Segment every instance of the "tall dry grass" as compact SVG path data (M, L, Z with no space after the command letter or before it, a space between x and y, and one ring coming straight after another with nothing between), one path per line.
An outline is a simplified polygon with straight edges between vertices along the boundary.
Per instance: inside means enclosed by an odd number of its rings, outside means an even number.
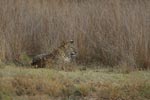
M24 52L29 55L35 55L41 53L50 51L58 45L62 40L69 39L74 39L78 50L78 63L98 62L102 64L113 66L118 65L126 64L132 66L136 66L146 68L150 65L150 0L0 0L0 56L1 60L8 60L19 59L19 55Z

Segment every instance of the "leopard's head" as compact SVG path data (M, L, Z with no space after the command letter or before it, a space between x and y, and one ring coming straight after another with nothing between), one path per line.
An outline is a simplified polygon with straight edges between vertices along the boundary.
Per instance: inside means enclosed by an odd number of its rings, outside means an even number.
M68 41L65 42L63 41L60 47L60 49L61 47L64 53L64 58L69 60L66 61L70 62L75 61L77 54L76 47L75 49L74 41L72 40Z

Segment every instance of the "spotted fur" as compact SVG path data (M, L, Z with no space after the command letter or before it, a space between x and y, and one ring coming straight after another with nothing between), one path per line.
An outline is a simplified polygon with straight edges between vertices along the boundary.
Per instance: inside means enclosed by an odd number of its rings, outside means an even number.
M71 41L67 42L62 42L62 44L56 49L55 49L50 53L46 54L42 54L35 56L32 60L32 61L31 65L34 66L39 67L37 68L42 68L47 66L51 66L55 64L56 64L60 63L58 64L70 63L74 61L76 56L76 52L74 47L74 43L72 39Z

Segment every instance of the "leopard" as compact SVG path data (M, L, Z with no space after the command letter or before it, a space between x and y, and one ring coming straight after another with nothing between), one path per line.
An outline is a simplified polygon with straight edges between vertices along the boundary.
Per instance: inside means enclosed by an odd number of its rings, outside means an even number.
M33 57L31 65L35 67L36 68L44 68L48 66L50 67L56 65L73 63L76 61L77 52L75 48L74 41L72 40L68 40L70 41L64 41L59 45L61 46L59 46L51 52L49 53L45 53L37 55L34 57Z

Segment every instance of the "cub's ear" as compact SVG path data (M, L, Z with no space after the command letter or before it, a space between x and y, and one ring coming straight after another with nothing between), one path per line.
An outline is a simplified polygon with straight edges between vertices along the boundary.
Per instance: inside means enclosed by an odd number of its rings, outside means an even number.
M75 42L72 40L70 40L70 43L73 44Z

